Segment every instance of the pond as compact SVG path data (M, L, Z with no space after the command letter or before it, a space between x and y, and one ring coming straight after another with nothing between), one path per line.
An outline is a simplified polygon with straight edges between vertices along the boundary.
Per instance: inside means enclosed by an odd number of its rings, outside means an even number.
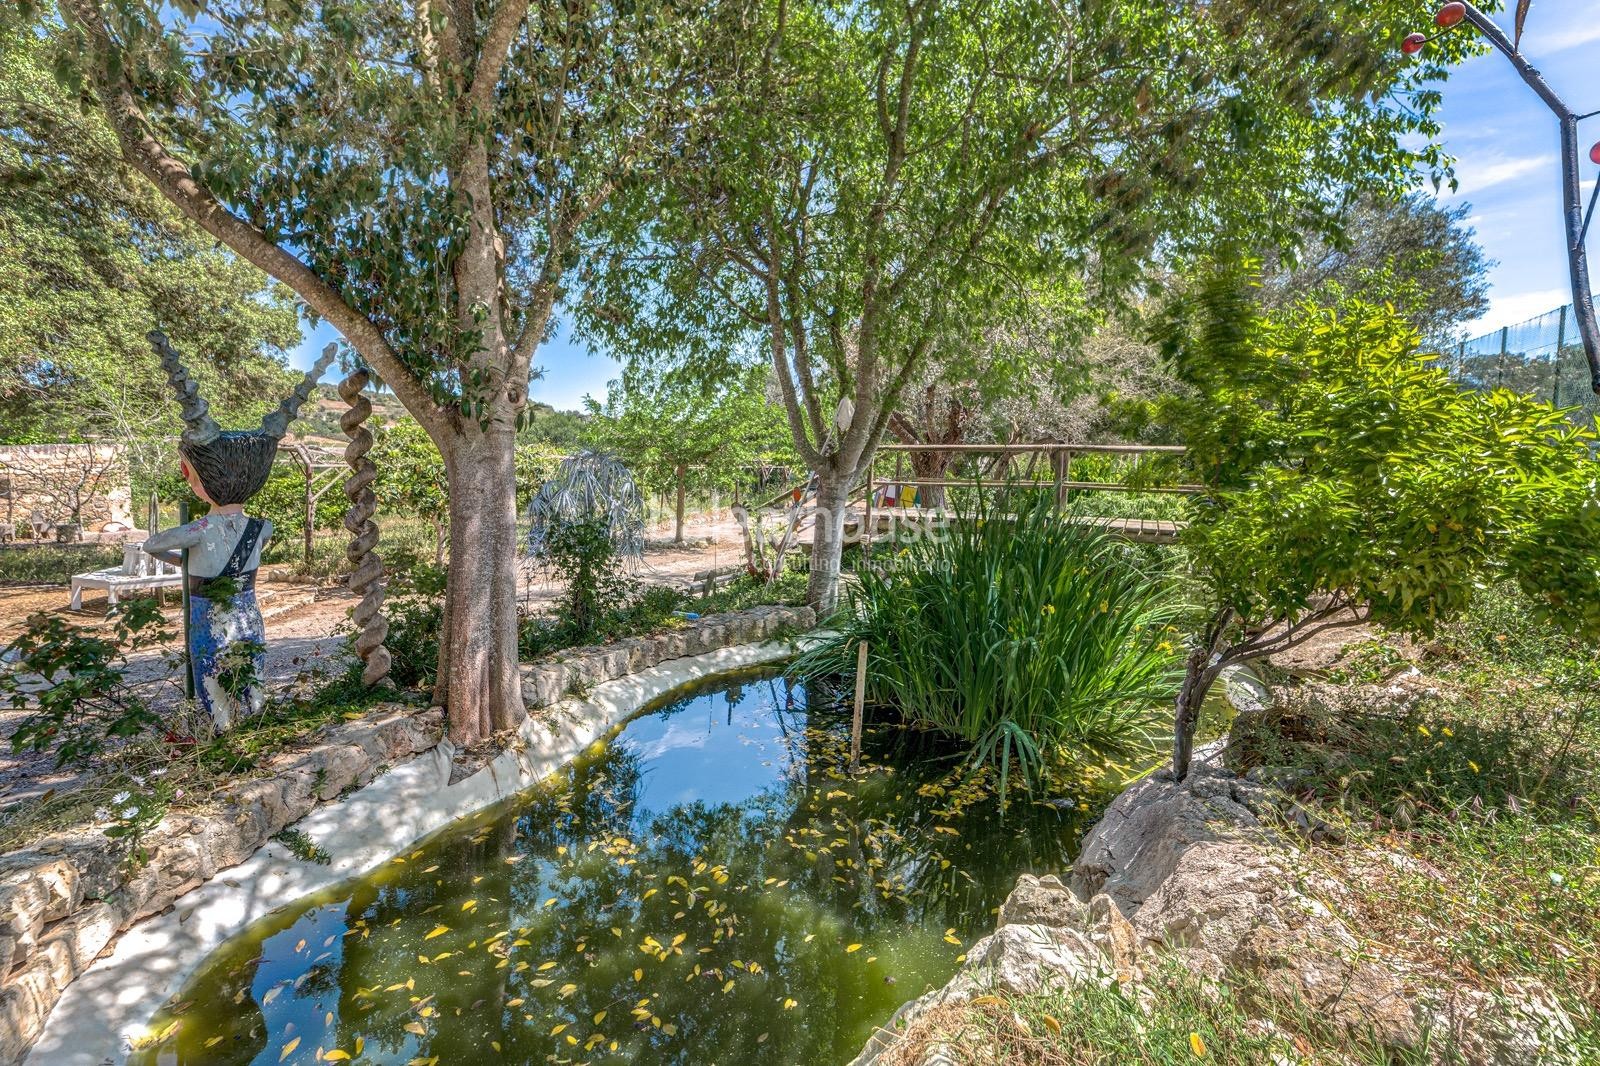
M367 876L314 896L247 929L214 953L151 1026L161 1041L133 1056L136 1063L478 1063L821 1064L846 1062L901 1003L949 979L969 943L992 930L995 912L1019 873L1064 871L1103 796L1011 804L1003 815L981 784L960 783L949 758L917 744L896 726L868 729L862 775L848 775L848 720L826 696L769 671L716 678L635 719L547 786L456 824Z

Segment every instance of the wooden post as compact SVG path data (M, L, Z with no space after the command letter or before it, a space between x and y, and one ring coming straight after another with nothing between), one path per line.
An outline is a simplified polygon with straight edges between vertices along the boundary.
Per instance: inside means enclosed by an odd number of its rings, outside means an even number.
M859 773L861 740L863 722L868 642L863 640L858 645L857 665L852 720L850 766L849 770L851 774Z
M873 510L873 499L875 492L874 470L876 455L874 452L867 465L862 534L862 558L863 564L870 559L870 543L872 534Z
M1070 461L1070 453L1065 452L1058 448L1052 451L1052 462L1054 477L1054 486L1056 509L1059 511L1064 509L1066 501L1066 489L1064 484L1067 467Z

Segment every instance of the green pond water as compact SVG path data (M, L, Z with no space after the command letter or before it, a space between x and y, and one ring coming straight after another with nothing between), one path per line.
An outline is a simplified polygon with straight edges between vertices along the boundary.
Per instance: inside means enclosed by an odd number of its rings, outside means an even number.
M981 787L957 785L952 762L891 726L868 729L862 776L847 775L848 716L804 683L769 673L716 678L635 719L550 785L456 824L378 870L271 915L220 947L151 1026L164 1039L133 1056L140 1064L435 1063L817 1064L845 1063L900 1003L948 980L968 944L992 930L996 910L1020 872L1062 872L1104 795L1011 805L1004 815Z

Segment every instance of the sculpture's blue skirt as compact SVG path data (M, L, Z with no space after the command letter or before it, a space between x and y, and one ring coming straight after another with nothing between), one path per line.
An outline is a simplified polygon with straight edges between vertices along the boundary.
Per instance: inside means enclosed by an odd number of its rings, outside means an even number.
M243 717L260 712L264 701L264 688L259 678L264 661L264 627L254 589L240 591L223 601L196 594L190 596L189 620L190 624L189 652L194 674L197 698L218 731L228 729Z

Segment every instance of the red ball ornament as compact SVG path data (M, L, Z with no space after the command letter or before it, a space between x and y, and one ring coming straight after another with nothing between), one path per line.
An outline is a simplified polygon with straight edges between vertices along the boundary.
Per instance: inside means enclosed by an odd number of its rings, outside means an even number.
M1449 28L1455 26L1465 18L1466 12L1465 4L1460 2L1452 2L1445 5L1436 13L1435 22L1440 28Z
M1598 142L1590 148L1589 157L1593 163L1600 164L1600 142Z
M1421 33L1414 33L1407 36L1403 41L1401 47L1402 52L1408 55L1414 55L1420 52L1428 40L1427 36Z

